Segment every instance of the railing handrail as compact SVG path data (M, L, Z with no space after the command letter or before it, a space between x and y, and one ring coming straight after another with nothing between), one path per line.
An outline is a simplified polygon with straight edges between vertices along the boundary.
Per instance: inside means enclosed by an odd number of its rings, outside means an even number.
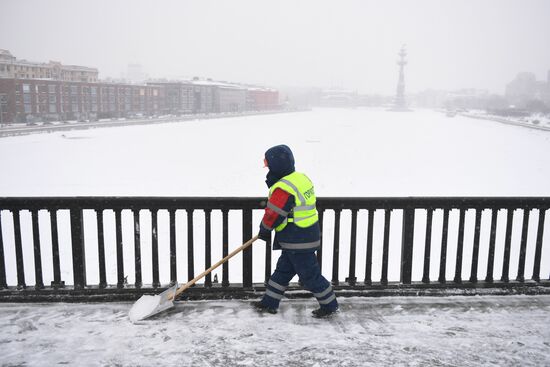
M265 205L266 197L196 197L140 196L135 197L117 196L76 196L74 197L0 197L0 204L2 209L66 209L74 207L76 203L82 209L101 209L109 205L109 209L169 209L173 208L186 209L262 209ZM545 209L550 207L550 197L540 197L527 196L523 197L321 197L317 198L317 209L367 209L371 208L382 209L404 209L411 208L426 209L451 208L455 209L498 208L521 208L525 207Z

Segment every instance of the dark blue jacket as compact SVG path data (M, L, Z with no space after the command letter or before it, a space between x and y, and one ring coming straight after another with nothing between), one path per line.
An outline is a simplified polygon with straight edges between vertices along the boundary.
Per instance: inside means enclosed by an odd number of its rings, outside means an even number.
M269 169L265 182L269 188L282 178L296 171L294 165L295 161L291 149L285 145L277 145L266 151L265 156ZM281 231L276 233L275 239L273 245L274 250L281 249L280 242L287 243L309 243L319 241L320 237L320 228L318 222L311 226L306 228L301 228L291 222ZM274 213L270 209L266 209L266 213L261 223L268 223L270 228L275 228L284 221L285 217ZM283 196L287 201L274 204L286 212L290 212L296 206L294 196L290 193L286 193L289 195ZM265 225L260 225L260 232L264 233L269 232ZM292 250L298 252L315 252L317 248L305 250ZM281 199L281 194L277 196ZM272 197L275 196L275 192Z

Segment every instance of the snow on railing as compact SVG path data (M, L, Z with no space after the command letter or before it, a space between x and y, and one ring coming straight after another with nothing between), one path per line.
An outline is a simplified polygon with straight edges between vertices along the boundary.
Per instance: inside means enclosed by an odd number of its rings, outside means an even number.
M57 295L88 297L103 295L132 299L142 294L159 291L168 285L185 282L212 265L212 254L215 262L229 253L229 245L235 247L253 236L259 224L266 198L105 197L37 198L0 198L0 300L41 295L55 299ZM523 287L529 285L546 286L550 263L548 257L550 241L544 239L545 213L550 207L550 197L490 198L435 198L318 198L318 206L322 234L322 248L316 253L323 272L340 292L394 289L459 288ZM207 275L202 283L191 290L195 296L228 297L245 294L252 295L268 281L276 258L272 253L271 244L259 241L240 256L223 265L220 273Z

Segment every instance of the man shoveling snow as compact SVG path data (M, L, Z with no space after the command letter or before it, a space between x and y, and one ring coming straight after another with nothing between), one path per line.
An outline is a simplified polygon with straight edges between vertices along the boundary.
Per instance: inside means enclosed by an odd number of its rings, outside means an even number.
M273 249L282 251L274 272L268 282L266 292L262 300L254 303L254 307L263 312L276 313L280 302L291 279L297 274L304 287L313 293L319 303L320 308L312 312L314 317L320 318L330 316L338 310L338 304L331 285L322 275L315 253L320 245L320 230L316 205L316 199L312 182L306 175L295 171L293 153L287 145L279 145L269 149L265 154L264 165L270 169L266 177L266 183L269 189L269 198L258 236L262 240L270 239L272 229L276 232Z

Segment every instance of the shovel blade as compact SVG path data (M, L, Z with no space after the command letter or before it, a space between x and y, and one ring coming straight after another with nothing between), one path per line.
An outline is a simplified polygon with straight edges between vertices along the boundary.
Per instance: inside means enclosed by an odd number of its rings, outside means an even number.
M173 302L173 298L177 289L177 284L158 295L154 296L145 295L136 301L130 310L129 317L132 322L135 322L143 320L157 314L174 306Z

